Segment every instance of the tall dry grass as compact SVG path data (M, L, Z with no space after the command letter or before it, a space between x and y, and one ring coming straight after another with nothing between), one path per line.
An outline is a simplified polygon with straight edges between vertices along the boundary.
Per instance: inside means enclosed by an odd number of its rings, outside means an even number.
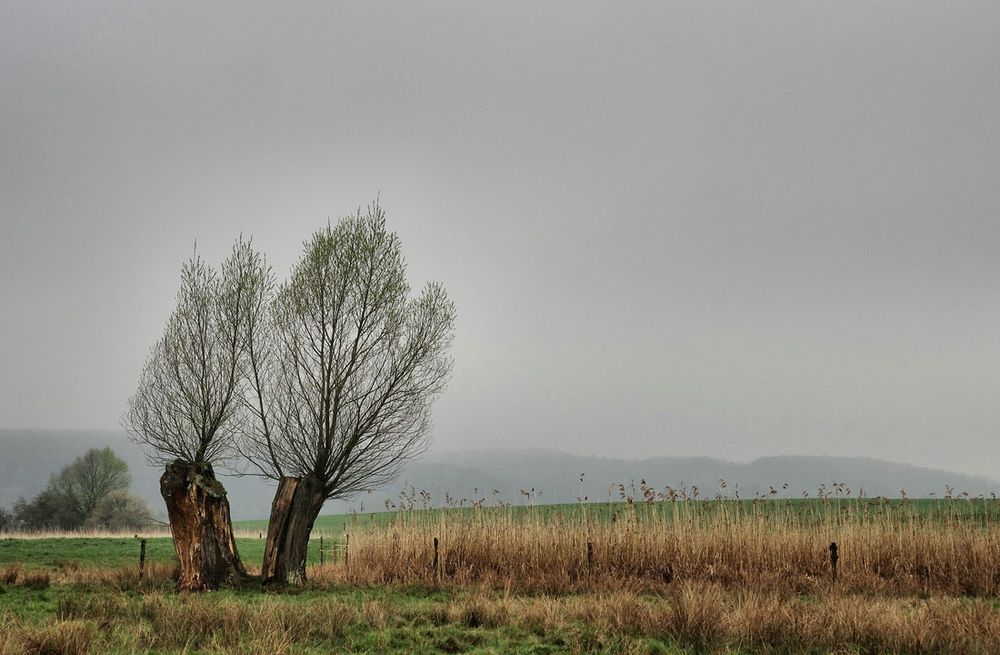
M333 565L314 570L314 578L368 583L463 584L486 582L494 585L557 591L579 589L646 588L687 581L717 583L729 588L783 587L798 592L814 592L833 584L829 545L838 543L837 586L845 591L887 593L942 593L994 597L1000 590L1000 525L988 512L923 514L902 503L895 505L858 500L820 512L798 509L792 504L749 505L735 502L674 501L622 504L611 520L588 517L586 506L573 513L514 512L509 508L478 508L473 513L402 511L391 524L351 533L347 566L341 553ZM994 513L997 501L987 499L985 509ZM433 541L438 538L438 564L435 568Z

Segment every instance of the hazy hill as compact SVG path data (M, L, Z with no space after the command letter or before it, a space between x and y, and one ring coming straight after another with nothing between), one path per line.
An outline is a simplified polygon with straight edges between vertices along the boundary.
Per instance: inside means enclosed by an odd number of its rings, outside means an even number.
M492 499L494 489L504 501L524 502L520 490L535 490L536 503L571 502L582 495L595 502L619 497L618 483L638 486L643 479L656 488L698 485L702 497L713 497L719 490L719 479L725 479L729 493L738 488L741 496L752 498L755 493L766 493L770 486L790 485L781 495L801 496L804 491L814 496L818 485L845 482L855 494L862 485L868 496L898 497L902 488L912 497L943 494L946 485L974 495L1000 490L1000 483L983 478L865 458L780 456L760 458L744 465L710 458L680 458L662 457L639 460L586 457L550 451L515 450L509 451L434 452L410 466L398 482L380 491L358 497L349 502L329 502L325 510L329 513L355 508L373 511L383 509L386 498L397 502L399 491L408 486L431 493L434 503L443 504L446 492L456 499L482 497ZM158 488L159 469L147 466L142 452L119 431L46 431L0 430L0 506L10 507L19 496L31 497L44 487L50 475L90 448L111 446L129 465L133 480L132 488L162 517L164 511ZM224 476L235 519L267 517L274 486L257 478Z
M787 482L788 488L782 495L801 497L804 491L813 497L819 485L844 481L855 494L862 485L867 496L899 497L902 489L911 497L943 494L946 485L974 495L1000 491L1000 483L983 478L867 458L783 456L760 458L744 464L709 458L678 458L664 457L630 460L577 456L559 452L558 451L472 451L431 455L422 462L412 465L403 477L418 489L426 489L439 499L445 493L472 498L473 486L478 486L482 495L488 495L496 488L507 498L519 496L519 489L541 489L543 502L571 502L581 495L597 501L619 497L618 483L639 486L642 480L661 491L665 485L698 485L701 497L711 497L719 493L719 481L725 479L729 495L737 488L744 498L766 493L772 485L779 489Z

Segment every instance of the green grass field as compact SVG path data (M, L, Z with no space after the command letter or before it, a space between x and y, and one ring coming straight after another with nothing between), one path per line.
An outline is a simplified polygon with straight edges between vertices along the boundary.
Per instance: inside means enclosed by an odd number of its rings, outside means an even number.
M490 506L323 516L318 519L309 552L309 565L319 565L321 539L326 563L334 566L311 568L306 587L263 593L257 577L246 578L241 589L202 594L174 594L171 579L175 551L169 536L148 537L145 579L138 579L139 538L68 535L0 539L0 654L83 655L87 653L1000 653L1000 599L987 579L976 593L915 587L907 569L877 568L867 579L857 573L835 586L806 578L811 561L792 558L788 575L759 579L767 584L713 579L713 567L722 563L713 559L705 570L689 568L686 579L666 583L640 583L627 575L592 578L561 588L362 576L366 540L389 546L406 531L426 536L428 527L446 519L495 534L560 534L560 530L590 530L593 524L624 520L611 533L672 537L709 534L697 552L717 546L728 530L713 531L720 525L735 525L747 538L779 535L781 530L820 534L842 528L842 535L861 524L863 533L884 534L892 545L912 534L931 535L947 564L955 555L954 544L989 545L977 562L992 567L1000 527L1000 503L978 499L864 500L849 498L624 503L524 507ZM255 569L262 562L266 521L242 521L234 525L243 562ZM345 533L359 536L361 558L347 576L340 552ZM766 551L748 570L776 566ZM485 551L486 562L499 562L495 543ZM825 558L826 541L817 544L816 558ZM965 542L948 541L961 529ZM398 522L400 530L378 530Z
M40 569L57 570L82 567L109 568L138 565L140 550L139 539L129 538L89 537L66 536L25 539L9 538L0 538L0 567L16 564L28 569ZM147 539L146 559L150 562L173 562L175 558L172 540L168 537L152 537ZM263 558L264 541L256 538L237 538L237 544L241 557L246 563L259 566ZM319 541L317 537L309 555L309 564L319 564ZM331 557L334 541L324 543L325 557Z

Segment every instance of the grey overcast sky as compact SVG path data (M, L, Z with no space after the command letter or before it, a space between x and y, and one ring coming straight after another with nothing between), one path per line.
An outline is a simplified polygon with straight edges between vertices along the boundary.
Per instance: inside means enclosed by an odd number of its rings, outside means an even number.
M710 455L739 461L771 453L865 455L1000 478L1000 2L452 2L448 3L60 2L0 0L0 427L116 428L147 353L172 308L180 267L195 242L210 261L220 261L238 234L251 235L283 276L313 230L380 196L392 228L401 235L413 285L442 280L460 309L453 380L435 410L435 448L542 447L609 456Z

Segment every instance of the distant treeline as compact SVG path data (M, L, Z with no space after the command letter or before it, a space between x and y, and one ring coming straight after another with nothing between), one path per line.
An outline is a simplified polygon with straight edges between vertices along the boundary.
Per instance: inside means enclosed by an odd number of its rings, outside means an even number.
M91 449L58 472L51 475L47 487L30 500L21 497L10 510L0 507L0 531L79 530L125 530L140 529L153 523L152 514L146 503L128 492L131 480L126 463L109 448Z

